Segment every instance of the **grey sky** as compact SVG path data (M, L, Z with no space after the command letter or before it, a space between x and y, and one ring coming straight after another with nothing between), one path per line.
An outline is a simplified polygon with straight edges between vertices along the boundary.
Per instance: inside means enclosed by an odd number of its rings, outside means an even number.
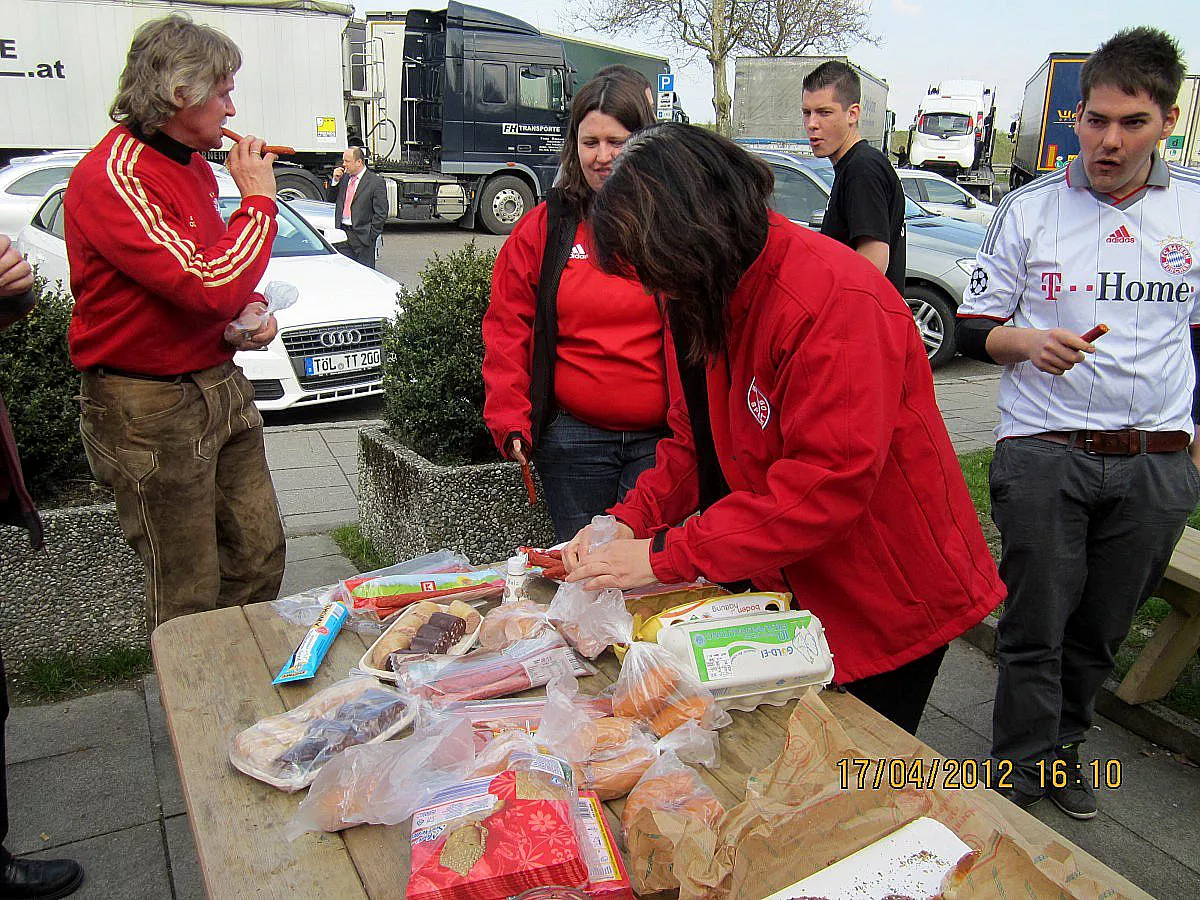
M1179 41L1193 73L1200 73L1200 15L1185 12L1189 5L1163 0L1146 0L1129 6L1089 0L1058 0L1050 3L1021 0L985 4L966 0L874 0L870 28L883 38L879 46L861 45L847 51L852 60L889 82L889 108L896 112L898 127L907 127L929 83L947 79L978 79L997 86L998 124L1003 129L1018 111L1025 82L1049 53L1056 51L1089 51L1123 27L1146 24L1164 28ZM670 57L684 107L696 122L713 121L711 72L705 60L688 60L687 50L654 41L654 35L606 35L579 28L580 3L567 0L475 0L475 4L513 15L543 29L661 53ZM357 9L445 8L445 1L356 0Z

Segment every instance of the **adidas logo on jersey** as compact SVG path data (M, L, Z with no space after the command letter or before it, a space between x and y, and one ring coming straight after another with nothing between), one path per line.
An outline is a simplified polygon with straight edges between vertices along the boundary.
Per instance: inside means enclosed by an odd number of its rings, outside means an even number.
M577 260L584 260L588 259L587 251L581 243L576 243L573 247L570 254L570 259Z
M1131 244L1136 242L1135 237L1131 234L1126 226L1122 225L1113 231L1106 239L1107 243L1127 243Z

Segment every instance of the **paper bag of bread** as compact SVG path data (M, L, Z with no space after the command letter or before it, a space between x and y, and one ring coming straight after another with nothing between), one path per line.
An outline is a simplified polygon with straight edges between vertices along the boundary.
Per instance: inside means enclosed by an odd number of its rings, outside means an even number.
M284 833L291 841L308 831L336 831L361 823L394 825L404 821L437 792L466 778L475 757L469 723L461 718L427 715L410 736L400 740L352 748L334 759L322 769Z
M681 666L669 652L656 644L635 641L626 655L619 676L612 689L613 715L639 720L649 726L656 736L663 737L690 720L695 720L703 727L716 730L732 722L729 714L718 706L711 692Z
M695 770L681 761L674 750L667 750L644 774L627 797L621 817L623 834L630 858L630 873L635 891L640 894L679 888L679 881L673 871L676 849L685 841L705 840L715 834L725 811L717 797Z
M538 636L554 629L547 615L547 606L528 600L524 600L517 602L498 605L487 613L479 630L478 643L484 650L502 651L519 641Z

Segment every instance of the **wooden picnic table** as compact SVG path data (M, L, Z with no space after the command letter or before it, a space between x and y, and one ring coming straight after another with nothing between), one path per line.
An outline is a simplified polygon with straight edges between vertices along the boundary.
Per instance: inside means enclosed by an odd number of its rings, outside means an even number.
M207 893L215 900L253 895L303 900L307 898L403 898L408 879L410 856L409 826L357 826L335 834L309 834L291 843L282 834L304 794L286 794L237 772L227 758L233 736L262 718L297 706L317 691L344 677L372 640L349 630L338 636L315 679L296 685L274 687L271 682L306 630L283 621L267 603L192 615L165 623L152 636L154 661ZM781 751L792 704L731 713L735 722L720 732L721 767L701 773L727 808L742 800L748 775L773 761ZM931 760L940 755L850 695L827 690L821 697L862 751L880 758L915 755ZM1056 840L1073 853L1082 872L1134 899L1150 896L1032 816L981 787L970 791L971 802L992 807L1005 820L1012 834L1036 845ZM581 692L597 693L617 676L618 664L609 651L598 660L600 674L580 679ZM617 835L622 800L606 804L609 823Z

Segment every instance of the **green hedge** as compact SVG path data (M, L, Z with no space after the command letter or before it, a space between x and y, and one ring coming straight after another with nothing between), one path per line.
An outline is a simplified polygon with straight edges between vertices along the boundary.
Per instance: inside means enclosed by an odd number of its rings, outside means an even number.
M491 277L497 251L480 249L473 242L447 255L434 254L422 269L418 287L401 289L400 311L385 329L383 363L386 420L393 435L422 456L444 466L498 460L497 452L482 419L484 392L482 377L483 345L481 327L490 296Z
M67 331L73 307L72 296L59 285L50 285L40 278L37 285L39 295L36 307L28 316L0 333L0 392L4 396L22 460L23 471L30 490L39 501L53 499L65 482L89 475L78 429L79 411L75 399L79 390L79 375L70 362L67 346Z

